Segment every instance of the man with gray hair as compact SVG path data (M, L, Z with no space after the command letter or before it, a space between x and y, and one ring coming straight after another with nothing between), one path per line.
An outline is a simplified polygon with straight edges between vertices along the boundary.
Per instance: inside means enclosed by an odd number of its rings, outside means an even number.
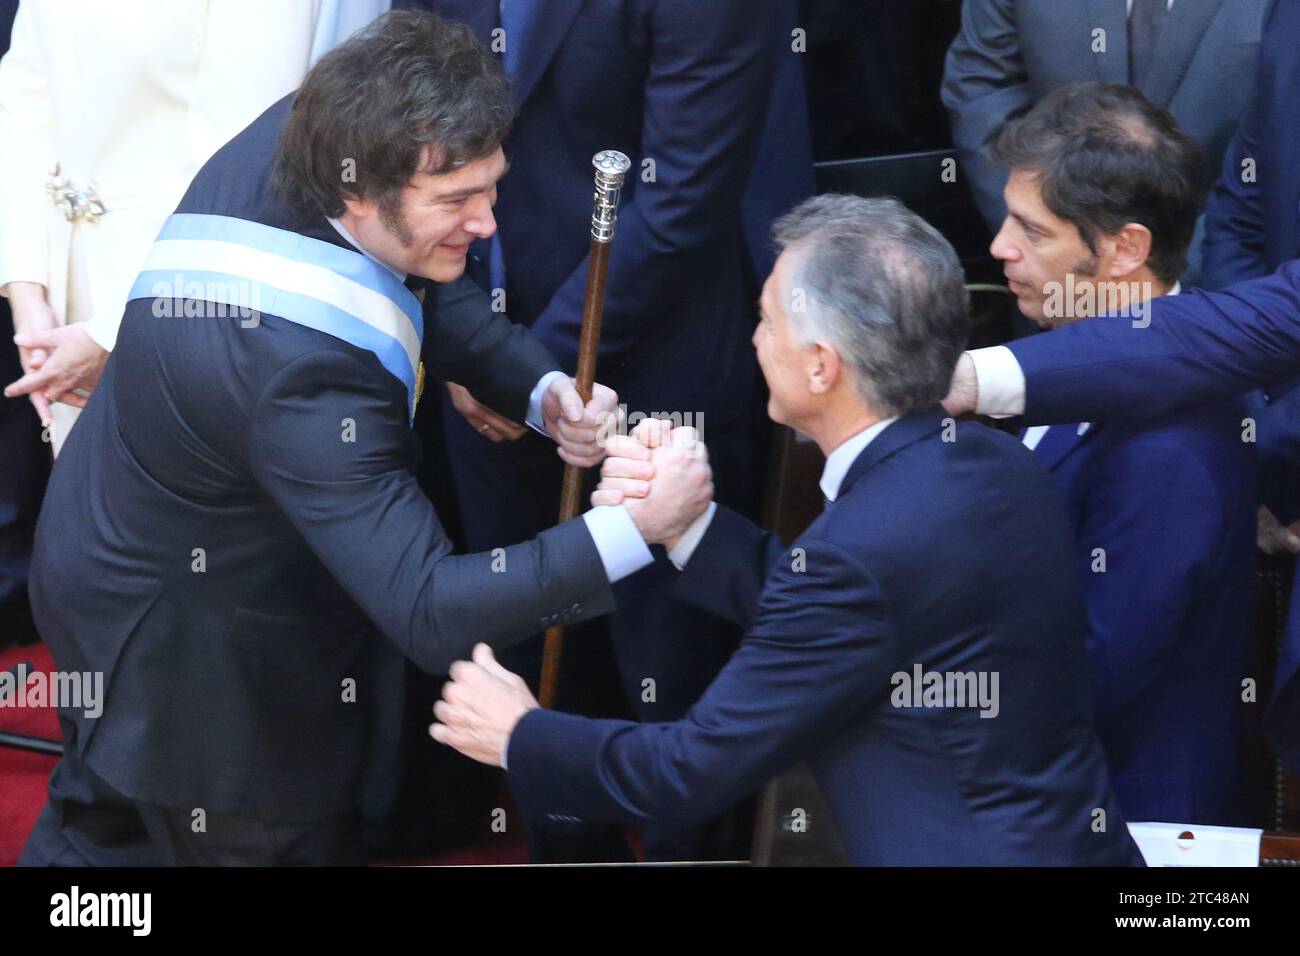
M956 253L932 227L893 200L824 195L800 205L773 228L781 254L763 290L754 345L770 391L770 417L810 435L828 456L821 482L827 509L789 548L727 509L705 504L663 536L680 571L676 595L746 627L746 640L684 719L660 725L589 719L540 709L521 680L499 666L486 646L454 665L431 734L479 761L504 766L517 804L528 817L688 823L717 812L801 758L812 762L851 860L862 865L1121 865L1142 863L1116 806L1090 715L1083 641L1083 606L1066 519L1050 480L1009 436L947 418L939 405L967 334L968 302ZM686 430L646 421L632 437L612 440L595 503L618 503L647 518L685 497L691 470L707 467Z

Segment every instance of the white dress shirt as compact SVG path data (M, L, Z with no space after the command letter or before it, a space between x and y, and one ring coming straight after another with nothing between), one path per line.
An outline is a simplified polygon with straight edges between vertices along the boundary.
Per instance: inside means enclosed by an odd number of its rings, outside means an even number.
M1131 16L1133 0L1127 0L1126 14ZM1171 9L1174 4L1175 0L1168 0L1167 5L1167 11Z
M896 417L881 420L842 443L828 455L819 484L824 496L828 502L833 502L837 499L841 485L851 466L865 448L889 425L896 421Z

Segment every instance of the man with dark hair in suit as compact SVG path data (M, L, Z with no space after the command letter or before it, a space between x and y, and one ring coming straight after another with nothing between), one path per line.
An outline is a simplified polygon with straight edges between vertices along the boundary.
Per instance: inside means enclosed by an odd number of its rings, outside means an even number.
M1241 762L1243 711L1241 680L1248 675L1255 552L1253 455L1243 435L1244 404L1231 400L1149 421L1100 423L1079 422L1029 428L1022 438L1062 488L1071 520L1087 611L1086 639L1096 720L1119 803L1129 819L1224 825L1242 823ZM1137 324L1153 299L1177 293L1200 203L1199 151L1168 114L1125 85L1080 84L1053 90L1021 119L1008 123L992 146L991 157L1011 171L1004 191L1008 214L992 245L1023 313L1048 329L1110 311Z
M946 418L939 404L968 332L968 300L955 251L932 227L894 201L823 195L798 207L774 227L782 252L761 296L761 322L752 339L770 392L769 415L810 435L828 455L821 482L828 510L788 549L733 512L717 504L669 532L670 558L683 569L674 589L685 599L744 624L748 635L708 689L680 721L655 725L586 718L539 709L521 680L500 667L486 647L454 665L431 731L436 738L481 761L505 766L516 802L529 816L687 823L704 818L805 756L813 765L851 860L862 865L1140 864L1108 782L1105 761L1090 718L1083 639L1083 608L1066 521L1051 481L1009 436ZM693 453L674 439L648 450L660 430L613 441L597 501L624 502L629 510L651 514L684 495L675 487Z
M168 863L360 863L359 800L376 697L396 691L371 674L376 629L422 667L439 673L480 639L503 647L553 623L579 620L612 609L610 582L648 563L656 533L622 508L598 508L526 542L485 554L455 555L413 473L420 451L409 427L422 382L421 337L432 379L465 381L487 403L552 435L563 459L587 466L599 460L598 419L616 400L603 386L586 406L539 342L489 309L480 291L460 279L470 242L494 234L492 203L506 164L500 145L513 113L498 65L467 29L422 13L389 14L320 59L297 92L274 106L208 161L166 224L132 290L116 348L55 469L38 528L32 592L39 626L60 669L107 674L102 716L60 707L66 752L50 779L50 799L23 853L25 863L122 863L145 834ZM439 300L423 322L416 291ZM77 602L52 599L75 583Z
M1289 381L1271 396L1285 401L1255 423L1262 445L1272 429L1273 448L1262 462L1266 501L1295 502L1294 488L1272 488L1270 468L1297 461L1294 396L1285 398L1300 370L1300 232L1295 211L1300 204L1300 127L1295 121L1295 92L1300 84L1300 51L1292 39L1300 33L1300 0L1274 0L1267 12L1254 104L1224 161L1223 175L1209 201L1207 262L1217 283L1236 282L1222 293L1189 292L1155 301L1141 326L1100 317L1026 340L970 353L960 360L946 405L954 413L969 410L991 415L1022 415L1031 423L1152 419L1186 407ZM1300 630L1294 613L1279 661L1275 695L1264 723L1272 750L1294 768L1300 765Z

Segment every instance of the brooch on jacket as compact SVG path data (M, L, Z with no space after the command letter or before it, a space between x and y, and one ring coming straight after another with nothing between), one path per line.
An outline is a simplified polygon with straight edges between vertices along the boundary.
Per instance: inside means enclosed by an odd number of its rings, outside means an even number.
M49 201L71 222L81 219L93 223L106 212L105 206L98 196L93 183L84 190L79 190L68 180L62 176L60 164L56 163L50 172L45 188Z

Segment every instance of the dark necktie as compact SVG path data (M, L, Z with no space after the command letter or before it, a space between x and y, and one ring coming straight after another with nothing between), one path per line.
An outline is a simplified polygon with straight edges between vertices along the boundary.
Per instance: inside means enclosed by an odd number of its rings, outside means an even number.
M1128 22L1129 59L1130 81L1133 86L1139 86L1146 78L1158 41L1159 33L1168 9L1168 0L1134 0Z

